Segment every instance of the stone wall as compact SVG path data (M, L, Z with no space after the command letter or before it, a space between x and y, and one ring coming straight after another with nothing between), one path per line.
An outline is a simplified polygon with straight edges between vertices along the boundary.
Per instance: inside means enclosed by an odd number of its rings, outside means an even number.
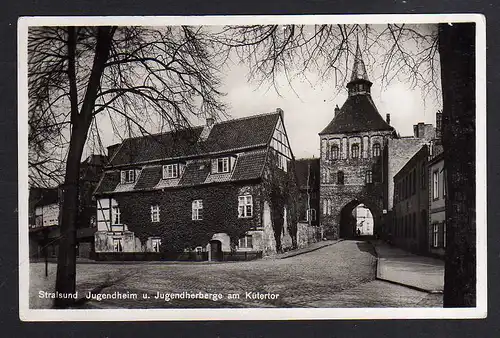
M307 223L301 222L298 223L297 234L297 242L298 248L303 248L308 246L313 243L317 242L320 238L320 232L319 227L315 226L311 226Z

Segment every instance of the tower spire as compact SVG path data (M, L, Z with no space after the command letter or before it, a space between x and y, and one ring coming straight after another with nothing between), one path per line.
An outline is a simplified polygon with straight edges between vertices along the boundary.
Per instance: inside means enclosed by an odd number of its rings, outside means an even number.
M356 80L361 79L369 81L364 62L362 58L361 50L359 44L359 39L357 35L356 40L356 49L354 62L352 71L351 80L351 81L355 81Z
M369 95L372 82L369 81L364 61L363 60L359 43L359 39L356 35L356 50L355 55L350 82L347 84L348 92L348 96L357 95Z

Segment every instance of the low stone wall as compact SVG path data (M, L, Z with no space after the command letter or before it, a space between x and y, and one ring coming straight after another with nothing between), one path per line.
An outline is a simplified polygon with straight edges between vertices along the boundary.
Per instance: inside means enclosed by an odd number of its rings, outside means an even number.
M306 247L311 244L320 241L320 228L317 226L311 226L307 223L303 222L299 222L297 226L297 244L298 248L302 248Z
M208 261L208 252L167 252L163 253L153 252L94 252L96 253L91 253L90 258L99 261ZM262 252L223 252L221 261L242 261L258 259L262 258Z

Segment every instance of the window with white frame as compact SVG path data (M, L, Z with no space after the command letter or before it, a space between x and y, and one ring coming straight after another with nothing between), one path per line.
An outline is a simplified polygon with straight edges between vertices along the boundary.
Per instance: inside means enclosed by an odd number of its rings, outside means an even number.
M331 215L332 205L332 201L331 199L327 199L327 214L330 215Z
M154 222L159 222L160 220L160 209L159 205L152 205L151 208L151 221Z
M252 217L253 213L253 204L252 195L246 195L242 196L238 196L238 217L241 218L248 218Z
M176 163L174 164L163 165L163 179L179 178L179 165Z
M316 219L316 210L314 209L308 209L306 212L306 220L309 221L315 221Z
M433 172L433 199L438 199L439 197L439 173L437 170Z
M439 246L439 223L435 223L433 224L432 225L432 245L435 249L436 248Z
M122 170L121 173L121 183L134 183L136 178L136 171L133 169L129 170Z
M203 204L202 200L194 200L192 203L192 220L202 220L203 218Z
M121 217L120 208L117 206L113 206L111 210L112 216L111 214L112 220L112 225L117 225L121 224Z
M116 252L122 252L123 250L123 239L121 238L113 238L113 250Z
M251 235L246 235L238 239L238 247L241 248L253 248L253 239Z
M161 240L160 238L153 238L151 239L151 243L152 251L155 252L160 252Z
M224 173L229 172L229 167L230 169L229 162L229 157L225 157L223 158L218 158L217 161L216 172L219 173Z

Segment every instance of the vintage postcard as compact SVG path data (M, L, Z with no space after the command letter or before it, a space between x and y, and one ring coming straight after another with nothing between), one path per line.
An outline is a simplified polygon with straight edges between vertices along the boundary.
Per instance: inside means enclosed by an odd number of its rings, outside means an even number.
M168 17L24 17L18 21L19 113L19 284L20 319L31 321L372 319L393 318L483 318L487 316L486 263L486 54L485 18L480 14L452 15L242 16Z

